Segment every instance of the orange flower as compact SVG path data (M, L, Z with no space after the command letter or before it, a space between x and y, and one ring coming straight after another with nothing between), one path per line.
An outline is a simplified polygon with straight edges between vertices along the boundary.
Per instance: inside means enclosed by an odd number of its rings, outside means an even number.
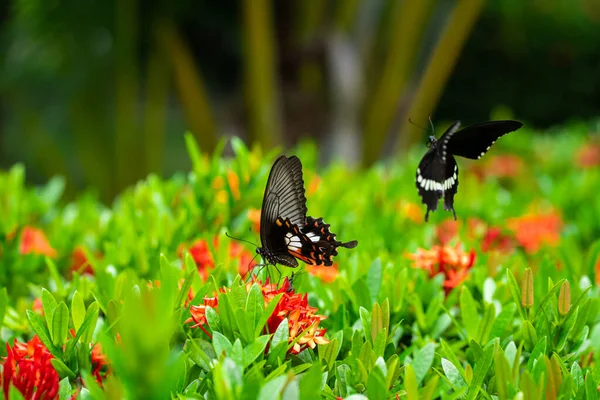
M321 178L315 173L314 173L311 178L307 188L307 194L309 197L317 192L318 189L321 183Z
M54 258L57 254L56 250L52 248L43 231L39 229L27 226L22 230L20 246L19 250L22 255L31 254L45 255Z
M324 266L308 265L306 267L308 273L319 278L324 282L329 283L333 282L339 274L339 268L336 262L333 265L328 267Z
M468 274L469 269L473 266L475 258L475 252L473 251L466 253L460 248L460 244L458 242L455 247L441 246L434 246L431 250L418 249L415 254L409 254L406 256L414 261L414 267L427 270L431 278L441 272L445 277L443 285L446 295L452 289L464 281Z
M210 251L207 240L198 239L188 248L184 245L180 245L177 252L178 252L179 257L183 259L183 253L186 248L190 253L198 269L198 271L204 281L208 280L209 270L215 268L215 263L212 252ZM252 254L243 247L239 243L231 241L229 244L229 257L233 259L239 259L238 264L238 271L243 277L251 267ZM213 244L214 248L219 248L219 240L216 235L213 239Z
M247 214L248 218L252 223L253 230L257 233L261 232L260 231L260 226L261 210L257 209L249 209Z
M240 198L239 183L239 179L237 174L232 170L228 170L227 174L227 178L228 184L229 185L232 196L235 200L239 200Z
M71 262L70 269L72 272L76 272L83 275L83 274L94 275L94 270L90 262L87 257L85 250L82 246L77 246L73 251L71 258ZM103 256L98 253L97 255L99 258Z
M477 164L472 167L472 172L481 180L491 177L500 178L514 178L519 176L522 172L524 168L524 162L519 156L508 154L503 155L498 155L487 158L487 161L483 164Z
M37 313L43 316L44 316L43 304L42 303L41 299L38 297L37 296L34 300L32 307L32 310Z
M306 294L295 294L287 277L279 289L276 284L269 283L269 278L264 284L254 276L246 285L248 291L255 282L260 286L266 306L279 294L283 294L267 322L264 333L274 333L279 325L287 318L289 326L289 343L293 342L298 336L303 335L289 351L293 354L297 354L308 347L314 348L318 344L325 344L329 342L324 336L326 329L318 329L319 322L327 317L315 314L317 309L308 305L308 299ZM206 310L208 306L217 310L218 302L218 297L205 297L202 305L190 307L191 317L185 323L193 323L192 328L200 327L208 336L212 336L203 326L207 324L206 315ZM221 288L222 292L227 291Z
M576 156L577 165L583 168L591 168L596 167L600 165L600 143L586 143L579 149Z
M103 354L101 344L97 343L92 347L91 356L92 374L96 379L96 380L101 387L103 380L107 377L110 372L110 370L106 356Z
M537 252L542 245L547 245L554 246L558 244L560 232L562 225L562 221L559 215L555 213L540 215L527 215L516 218L512 218L507 221L507 226L515 232L516 239L526 252L532 254Z
M436 226L436 235L440 244L443 246L448 244L451 240L458 236L458 233L461 225L461 221L456 221L452 219L446 219L440 224Z
M416 223L424 223L424 215L421 209L418 204L411 202L400 201L398 205L399 210L402 215L407 219L412 221Z
M184 245L180 245L177 251L177 253L183 261L183 254L185 249L187 249L195 263L198 271L204 282L208 279L208 270L213 269L215 265L214 261L213 256L209 248L207 241L202 239L198 239L192 243L192 245L188 248Z
M11 384L20 391L26 399L58 399L59 377L51 362L52 355L41 341L37 335L27 343L20 343L15 339L13 348L6 342L7 356L3 364L2 383L4 395L8 399L9 390Z

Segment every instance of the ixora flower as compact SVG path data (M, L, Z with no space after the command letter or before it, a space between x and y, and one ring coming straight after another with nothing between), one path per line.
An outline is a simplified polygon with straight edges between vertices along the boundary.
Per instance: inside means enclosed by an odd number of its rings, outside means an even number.
M82 246L77 246L73 251L71 257L70 271L76 272L82 275L86 274L94 276L94 270L89 259L88 258L84 249ZM96 255L97 259L102 257L102 253L97 253Z
M556 246L559 241L560 232L562 225L561 217L555 213L550 213L546 214L537 214L527 215L520 217L507 220L507 226L515 232L516 239L526 252L532 254L537 252L542 245Z
M179 257L183 259L184 250L188 250L194 261L198 269L200 275L205 282L208 278L209 270L215 268L215 262L207 241L203 239L198 239L192 243L189 247L184 244L180 245L177 251ZM252 260L252 254L239 244L235 242L229 242L229 257L233 259L238 259L238 271L242 277L247 273L250 264ZM218 248L219 244L219 240L216 235L213 239L213 244L214 248Z
M339 268L336 262L331 266L325 266L307 265L306 269L309 274L319 278L326 283L330 283L334 281L339 274Z
M50 244L45 234L42 230L28 226L26 226L22 231L19 250L22 255L33 254L44 255L53 258L57 256L57 252Z
M6 343L7 356L3 364L2 381L2 386L4 394L7 400L11 384L18 389L26 399L58 399L59 379L58 374L51 363L52 355L41 341L37 335L27 343L20 343L15 339L13 347Z
M430 250L418 249L416 253L407 255L408 258L414 260L414 267L428 271L431 278L441 272L444 276L443 286L446 294L465 280L471 267L473 266L475 258L475 252L473 251L466 253L461 248L459 242L455 247L443 246L433 246Z
M596 142L590 142L585 144L577 151L576 158L577 163L580 167L585 168L592 168L600 166L600 141Z
M265 333L274 333L279 325L287 318L289 327L289 343L293 342L299 337L289 352L296 355L308 347L313 348L318 344L326 344L330 342L324 337L327 329L319 329L319 322L327 317L316 314L317 308L309 306L307 294L295 293L287 277L281 287L270 283L268 278L265 283L253 277L247 284L248 291L254 283L258 284L263 295L266 307L278 294L282 294L266 324ZM210 333L203 327L207 324L206 315L206 308L210 307L218 311L218 297L205 297L202 305L190 307L191 316L185 323L193 323L192 328L200 328L210 337ZM230 289L219 289L223 293Z

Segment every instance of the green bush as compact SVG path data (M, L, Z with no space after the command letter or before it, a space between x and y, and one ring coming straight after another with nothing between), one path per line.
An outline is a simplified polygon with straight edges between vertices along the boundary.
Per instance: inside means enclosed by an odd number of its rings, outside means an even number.
M233 158L222 157L223 142L213 156L201 154L190 136L186 139L194 170L165 179L152 176L125 191L107 208L88 192L69 205L60 202L64 185L60 177L39 188L26 187L22 165L0 174L0 318L4 342L3 392L12 399L44 395L48 398L193 398L229 399L316 398L422 399L439 398L596 398L600 372L595 364L600 334L597 280L600 248L599 148L578 125L551 139L522 130L500 141L490 154L475 163L459 159L460 183L455 207L460 221L451 221L451 214L438 210L426 225L414 182L415 169L424 148L415 149L405 159L379 164L364 172L350 171L339 163L322 169L316 165L317 149L308 142L295 150L303 163L309 215L323 216L341 240L359 240L357 249L341 249L333 267L303 267L294 271L292 288L288 279L293 271L286 267L255 269L257 276L245 282L240 276L252 260L254 246L228 238L225 233L252 242L260 240L256 222L268 173L277 153L263 154L259 148L248 149L239 139L232 139ZM26 380L39 371L44 381Z

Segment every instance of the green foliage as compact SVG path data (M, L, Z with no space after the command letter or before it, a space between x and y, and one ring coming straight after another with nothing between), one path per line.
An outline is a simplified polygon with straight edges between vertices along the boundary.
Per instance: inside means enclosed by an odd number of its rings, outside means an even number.
M418 153L411 154L406 164L392 163L384 169L379 165L361 175L334 165L315 174L315 148L303 146L298 154L304 162L309 214L324 217L341 239L360 241L356 250L341 249L335 266L294 271L293 289L277 291L265 285L265 278L281 285L289 269L262 269L257 281L244 281L238 274L251 260L253 248L230 240L224 233L255 242L259 236L249 215L259 207L273 154L264 155L258 148L248 149L236 139L234 158L209 157L199 151L191 137L187 138L194 171L163 180L153 176L126 190L110 209L83 195L76 203L61 204L52 182L42 188L24 187L21 166L0 175L0 202L5 218L0 218L0 313L3 339L12 346L37 336L53 357L50 364L58 374L57 389L63 399L77 392L80 399L151 398L271 399L276 398L414 399L501 398L595 398L600 378L597 361L600 330L598 290L592 283L598 278L599 228L590 215L600 216L600 202L594 194L600 177L598 169L566 169L563 159L572 155L584 140L576 135L557 143L532 138L526 132L503 148L523 157L531 167L518 176L477 181L468 162L462 167L457 207L462 223L444 251L446 269L458 268L451 259L456 243L475 254L474 263L462 280L453 281L442 273L432 277L408 257L439 242L448 224L443 210L432 215L432 223L424 225L413 180ZM564 225L556 242L542 242L538 250L527 250L517 238L510 221L548 204L560 212ZM294 294L306 299L320 319L318 329L327 329L326 341L310 343L313 325L294 330L295 313L284 314L279 304ZM26 226L41 229L55 253L39 254L22 250L21 241ZM512 239L508 249L484 250L489 226ZM584 199L589 215L582 219L573 198ZM98 357L93 348L108 360L97 378ZM75 254L85 254L86 264L74 268ZM476 215L484 234L470 229ZM546 189L547 185L569 191L569 196ZM204 322L192 306L203 308ZM543 198L532 198L533 186ZM12 388L9 398L20 398ZM541 157L537 149L554 157ZM93 273L83 271L88 263Z

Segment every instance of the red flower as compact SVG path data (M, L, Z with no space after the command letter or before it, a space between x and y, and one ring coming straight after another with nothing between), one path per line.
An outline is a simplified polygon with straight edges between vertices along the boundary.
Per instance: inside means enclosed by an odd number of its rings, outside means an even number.
M468 272L474 263L475 257L475 252L473 251L466 253L460 248L460 244L457 244L454 248L446 246L435 246L430 250L418 249L415 254L409 254L406 256L414 261L414 267L426 270L432 278L440 272L445 276L443 286L446 293L464 281L468 275Z
M596 167L600 165L600 143L586 143L579 149L576 156L577 165L583 168L591 168Z
M477 164L472 167L472 172L481 180L491 177L502 178L514 178L519 176L522 172L524 168L524 163L522 159L515 155L506 154L504 155L498 155L487 158L484 164Z
M333 282L339 274L339 268L336 262L332 266L328 266L307 265L306 268L308 273L319 278L324 282L329 283Z
M90 262L87 257L86 253L83 247L79 246L73 250L71 257L71 262L70 269L72 272L76 272L83 275L83 274L94 275L94 270ZM97 255L99 258L103 256L98 253Z
M503 234L500 228L496 227L491 227L487 229L482 242L481 248L483 252L488 252L493 250L497 250L503 253L508 252L514 248L513 237Z
M54 258L57 254L56 250L52 248L43 231L39 229L27 226L23 230L21 237L20 246L19 250L22 255L31 254L45 255Z
M59 379L58 374L51 364L52 355L36 335L28 343L20 343L15 339L13 347L6 343L7 355L3 365L2 381L3 391L6 398L8 398L9 390L11 384L20 391L25 398L34 400L43 399L58 399Z
M554 213L542 215L527 215L520 217L507 220L507 226L515 232L516 239L523 248L530 254L537 252L543 244L554 246L558 244L560 232L562 225L562 221L559 215Z
M215 268L215 262L207 241L202 239L197 239L188 249L194 261L203 280L208 280L209 270ZM229 244L229 257L233 259L239 259L238 264L238 271L241 276L244 276L250 268L250 266L252 259L252 254L242 246L236 242L231 241ZM183 252L186 247L185 245L180 245L178 251L179 256L183 259ZM219 239L215 236L213 240L213 245L215 249L219 247Z
M103 354L101 344L97 343L92 347L91 356L92 374L95 378L98 384L101 386L103 381L108 375L110 371L106 356Z
M38 297L36 297L33 302L32 309L35 312L43 316L44 316L43 304L42 303L41 299Z
M436 228L436 235L440 244L443 246L448 244L451 240L458 236L458 233L462 222L450 219L446 219L440 224Z
M327 317L315 314L317 309L308 305L307 295L298 294L294 292L287 277L282 286L278 288L276 284L271 284L268 279L264 284L254 277L247 284L248 291L255 282L260 286L266 306L279 294L283 294L267 322L265 333L274 333L283 320L288 319L289 329L289 343L293 342L298 336L302 335L290 350L292 354L297 354L308 347L314 348L317 344L325 344L329 342L324 336L326 329L318 329L319 322ZM200 327L209 337L210 335L203 326L207 324L206 315L206 310L208 306L217 310L218 302L218 297L205 297L202 305L190 307L191 317L185 323L193 323L192 328ZM221 289L222 293L227 290Z

